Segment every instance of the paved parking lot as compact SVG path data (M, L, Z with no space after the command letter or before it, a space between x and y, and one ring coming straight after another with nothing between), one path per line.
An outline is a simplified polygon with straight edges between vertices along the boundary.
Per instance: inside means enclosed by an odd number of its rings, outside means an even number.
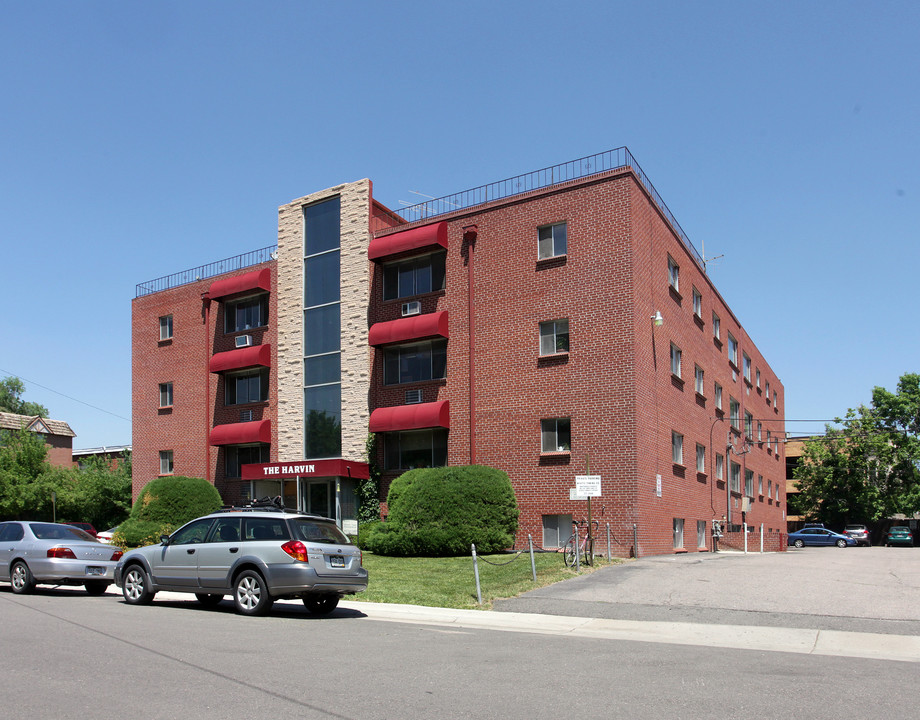
M616 619L691 622L839 630L909 635L920 635L920 548L831 548L792 549L783 553L744 553L728 552L649 557L606 568L580 578L526 593L518 598L497 602L495 610Z

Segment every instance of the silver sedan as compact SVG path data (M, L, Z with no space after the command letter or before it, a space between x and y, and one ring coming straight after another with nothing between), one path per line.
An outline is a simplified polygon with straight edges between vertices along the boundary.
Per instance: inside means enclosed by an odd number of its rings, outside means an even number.
M10 582L14 593L30 593L37 584L60 585L83 585L89 594L100 596L113 581L115 565L123 553L119 548L99 542L89 534L75 527L54 523L26 521L0 522L0 581Z

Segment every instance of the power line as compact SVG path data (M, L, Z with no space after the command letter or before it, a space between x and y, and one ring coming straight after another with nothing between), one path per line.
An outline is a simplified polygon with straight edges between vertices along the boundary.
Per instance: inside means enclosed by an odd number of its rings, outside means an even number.
M0 372L16 378L21 381L41 388L60 396L123 420L130 422L132 420L79 399L70 396L36 382L27 379L14 373L0 368Z

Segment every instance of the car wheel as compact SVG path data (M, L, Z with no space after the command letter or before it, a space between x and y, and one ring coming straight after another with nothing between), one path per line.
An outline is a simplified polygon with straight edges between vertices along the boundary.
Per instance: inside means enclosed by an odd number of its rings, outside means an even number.
M794 546L797 548L802 548L804 545L804 541L800 539L796 539L794 542Z
M217 606L223 599L223 595L217 594L196 593L196 598L200 604L211 607L210 606Z
M335 595L319 595L315 596L304 596L302 599L304 605L309 612L314 615L325 615L331 613L337 606L339 601L339 597Z
M270 609L274 601L270 595L264 580L260 574L253 570L245 570L237 577L234 588L234 601L237 612L244 615L257 616L266 614Z
M13 565L10 572L11 583L13 592L19 594L26 594L30 593L34 590L36 583L32 574L25 562L21 561L17 561Z
M84 588L89 595L98 596L104 594L110 583L106 581L86 581L84 584Z
M143 568L138 565L131 565L125 572L122 589L124 598L127 603L141 605L149 604L153 599L156 593L151 591L149 577Z
M846 547L847 546L847 542L846 541L842 539L838 539L836 542L837 547L842 548Z

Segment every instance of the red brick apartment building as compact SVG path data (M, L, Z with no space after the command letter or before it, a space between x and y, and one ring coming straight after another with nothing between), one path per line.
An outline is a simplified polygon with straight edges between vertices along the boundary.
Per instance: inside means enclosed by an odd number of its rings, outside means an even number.
M612 537L612 553L623 555L711 550L713 521L720 522L728 544L739 544L742 522L764 532L770 549L781 549L785 517L783 385L704 272L705 264L627 149L621 148L400 210L390 210L375 200L367 179L308 195L279 208L278 246L142 284L133 303L133 452L135 492L159 474L206 476L229 502L279 493L290 506L336 518L346 530L355 531L355 483L369 474L365 451L368 433L377 434L375 463L383 469L382 501L393 478L409 467L476 463L502 468L510 475L522 514L518 540L555 548L569 536L572 520L587 516L586 501L572 498L576 475L601 476L601 496L592 498L592 515Z

